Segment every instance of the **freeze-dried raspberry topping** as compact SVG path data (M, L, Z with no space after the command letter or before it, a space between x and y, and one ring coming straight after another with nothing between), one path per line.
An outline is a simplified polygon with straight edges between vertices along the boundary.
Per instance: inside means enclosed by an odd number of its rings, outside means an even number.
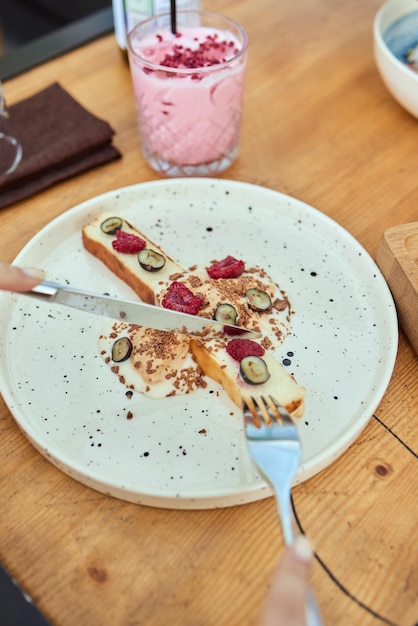
M227 353L234 359L239 362L244 358L248 356L255 356L262 357L265 353L264 348L259 344L251 340L247 339L233 339L227 344L226 349Z
M117 251L122 253L131 254L137 253L146 247L146 242L137 236L126 232L119 229L116 233L116 238L112 242L112 247Z
M183 284L177 281L173 281L170 285L166 294L162 301L162 306L165 308L189 314L196 315L204 299L194 295L191 290Z
M185 46L179 43L174 45L171 53L167 54L161 62L162 66L174 68L201 68L219 64L231 58L239 52L234 41L223 41L219 40L218 33L208 35L204 41L200 42L197 48L193 49L187 45ZM182 33L177 33L177 38L180 43L182 40ZM164 39L161 35L156 35L160 42Z
M245 266L243 261L238 260L231 256L227 256L226 258L220 261L213 263L207 270L208 275L213 279L226 278L237 278L244 272Z

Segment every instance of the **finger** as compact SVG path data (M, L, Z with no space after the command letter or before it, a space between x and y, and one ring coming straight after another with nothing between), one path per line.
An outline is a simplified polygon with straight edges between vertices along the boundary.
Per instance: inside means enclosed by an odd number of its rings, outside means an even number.
M0 263L0 289L19 292L28 291L40 282L45 276L43 270L32 268L22 268L9 265L4 263Z
M307 592L311 567L312 549L306 537L302 536L297 538L294 545L286 548L273 577L269 593L262 614L262 626L306 626L305 608Z

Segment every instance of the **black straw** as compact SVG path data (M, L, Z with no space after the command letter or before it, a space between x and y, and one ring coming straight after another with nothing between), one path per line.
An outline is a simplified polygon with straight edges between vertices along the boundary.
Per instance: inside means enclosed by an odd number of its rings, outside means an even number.
M175 35L177 31L177 27L176 20L177 22L176 7L176 0L170 0L171 16L171 32Z

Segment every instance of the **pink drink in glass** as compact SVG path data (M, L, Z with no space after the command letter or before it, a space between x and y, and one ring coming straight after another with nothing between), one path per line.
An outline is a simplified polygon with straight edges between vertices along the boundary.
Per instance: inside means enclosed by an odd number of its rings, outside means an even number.
M238 153L247 47L247 37L242 27L228 18L209 13L189 11L177 13L177 34L171 33L169 15L153 18L137 25L129 36L129 55L142 148L145 159L156 171L171 176L203 176L214 175L226 169L235 159Z

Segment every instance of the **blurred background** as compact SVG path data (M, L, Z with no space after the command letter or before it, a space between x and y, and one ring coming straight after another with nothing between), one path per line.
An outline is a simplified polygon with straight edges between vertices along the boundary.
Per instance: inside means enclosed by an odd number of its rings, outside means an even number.
M0 55L7 53L23 45L53 32L59 29L91 15L100 10L111 7L111 0L0 0Z

